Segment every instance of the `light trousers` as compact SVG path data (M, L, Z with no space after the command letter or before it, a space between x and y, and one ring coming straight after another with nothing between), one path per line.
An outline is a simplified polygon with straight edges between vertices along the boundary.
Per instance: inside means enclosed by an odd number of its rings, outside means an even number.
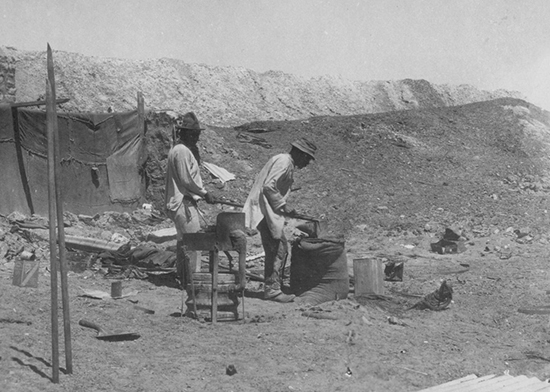
M284 232L280 239L273 238L267 224L265 218L258 224L257 228L260 234L265 254L264 272L266 289L281 290L283 272L288 254L288 244Z
M194 202L184 199L179 208L174 213L173 211L168 214L170 218L174 223L177 231L177 242L178 246L184 245L186 244L182 242L183 234L190 233L197 233L200 229L200 219L198 210L194 203ZM185 253L189 259L189 271L200 272L201 268L200 255L200 251L186 251ZM183 265L178 265L178 276L180 272ZM184 263L182 262L184 261L178 260L178 264Z

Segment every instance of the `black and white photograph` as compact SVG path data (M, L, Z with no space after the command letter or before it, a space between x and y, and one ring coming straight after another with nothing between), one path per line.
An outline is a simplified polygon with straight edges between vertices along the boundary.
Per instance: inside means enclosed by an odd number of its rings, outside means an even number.
M0 0L0 390L8 392L299 392L429 392L550 391L550 1L542 0Z

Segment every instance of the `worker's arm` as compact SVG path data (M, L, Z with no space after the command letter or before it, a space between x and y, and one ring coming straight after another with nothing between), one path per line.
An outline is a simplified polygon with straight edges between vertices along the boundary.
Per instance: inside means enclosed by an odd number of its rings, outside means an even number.
M292 166L281 160L274 162L274 163L265 180L262 189L263 194L265 195L270 205L274 211L278 211L286 205L286 198L288 195L293 181L292 176ZM284 194L280 191L283 190Z
M196 160L189 149L185 148L181 148L176 151L174 158L174 163L176 183L181 193L185 195L191 193L191 195L196 195L204 198L207 193L206 189L203 186L200 172L200 168Z

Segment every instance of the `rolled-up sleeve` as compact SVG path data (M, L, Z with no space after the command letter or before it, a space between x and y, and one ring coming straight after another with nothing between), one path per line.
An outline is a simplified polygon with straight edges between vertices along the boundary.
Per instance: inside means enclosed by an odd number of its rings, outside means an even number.
M292 181L292 165L290 165L283 159L279 159L274 162L269 173L264 182L262 189L262 191L273 210L276 211L286 204L286 198L288 195Z
M178 149L174 157L174 167L175 171L174 175L180 191L183 195L190 193L203 197L207 192L203 186L200 172L200 168L196 160L188 149Z

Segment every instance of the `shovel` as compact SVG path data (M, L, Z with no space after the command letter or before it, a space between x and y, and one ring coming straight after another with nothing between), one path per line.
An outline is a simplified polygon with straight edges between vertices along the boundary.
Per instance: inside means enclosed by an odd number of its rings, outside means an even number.
M98 332L96 338L101 340L112 341L134 340L139 338L141 336L137 333L133 332L116 332L108 333L101 328L101 327L94 323L85 319L81 319L78 323L82 326L94 329Z
M298 219L316 222L318 222L321 220L318 218L298 213L294 213L296 214L288 215L288 217ZM215 199L215 203L241 208L245 207L244 206L243 204L237 203L232 202L219 199Z

